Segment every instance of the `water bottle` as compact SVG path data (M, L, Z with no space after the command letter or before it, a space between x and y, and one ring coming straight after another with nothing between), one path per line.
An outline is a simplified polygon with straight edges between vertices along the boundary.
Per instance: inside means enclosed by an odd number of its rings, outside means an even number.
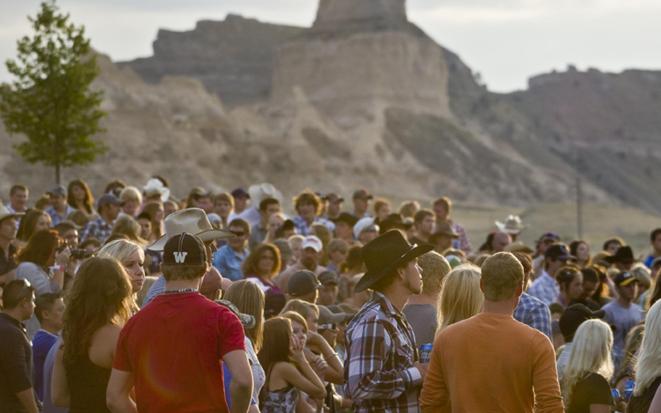
M635 381L634 380L630 378L625 382L624 391L624 399L628 402L631 398L632 397L635 385Z
M423 363L428 363L430 362L432 347L433 347L432 343L425 343L427 344L422 344L420 347L420 362Z

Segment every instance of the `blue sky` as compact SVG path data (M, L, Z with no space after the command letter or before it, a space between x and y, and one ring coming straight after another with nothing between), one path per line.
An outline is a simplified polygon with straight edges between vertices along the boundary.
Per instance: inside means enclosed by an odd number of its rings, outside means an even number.
M475 71L479 72L491 90L504 92L524 88L529 76L574 64L580 69L593 67L606 71L620 71L627 68L661 69L661 0L408 0L409 19L419 25L438 42L457 53ZM222 19L230 12L270 22L309 26L314 19L318 0L59 0L60 8L70 13L75 22L84 24L95 48L119 61L151 54L151 44L159 28L182 30L191 29L199 19ZM26 15L35 13L40 2L36 0L0 0L0 58L2 62L15 54L15 41L29 30ZM0 68L0 82L9 79L3 64Z

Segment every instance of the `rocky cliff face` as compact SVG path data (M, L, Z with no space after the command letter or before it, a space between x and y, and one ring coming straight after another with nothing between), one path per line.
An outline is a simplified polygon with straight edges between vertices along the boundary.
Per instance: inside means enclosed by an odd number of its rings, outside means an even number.
M532 202L566 202L574 199L576 174L582 178L584 194L588 201L620 203L661 211L661 194L653 190L661 178L661 132L661 72L631 71L611 75L599 71L555 73L533 77L528 90L511 94L490 94L456 54L436 44L407 19L404 0L321 0L317 17L312 28L278 26L230 15L222 22L202 21L190 32L160 31L154 46L154 56L116 65L102 58L102 74L96 86L104 90L109 117L105 123L112 152L94 166L66 171L65 178L84 176L99 187L112 175L137 183L156 172L173 179L176 193L194 185L231 187L267 179L290 195L304 187L348 193L357 186L377 187L379 194L397 199L408 197L429 198L444 194L459 200L520 206ZM0 152L0 178L5 182L22 181L45 189L43 168L28 167L9 152ZM0 144L8 148L9 141L0 128Z

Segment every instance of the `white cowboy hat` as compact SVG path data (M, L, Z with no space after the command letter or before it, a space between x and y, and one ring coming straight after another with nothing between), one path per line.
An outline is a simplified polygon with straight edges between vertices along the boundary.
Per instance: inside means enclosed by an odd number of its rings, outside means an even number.
M144 195L147 197L152 196L157 194L160 195L161 201L165 202L169 199L170 193L170 189L164 186L160 180L155 178L150 178L147 182L143 189Z
M195 235L203 241L207 241L230 238L235 235L228 230L216 229L212 226L205 212L199 208L188 208L171 213L165 219L165 235L148 247L149 250L156 251L162 251L167 241L173 236L186 232Z
M522 223L521 218L517 215L509 215L505 221L506 222L496 221L495 220L495 224L499 231L504 232L510 234L519 234L525 227Z
M262 183L260 184L251 185L248 190L252 204L252 205L259 206L259 204L263 199L267 197L271 197L276 199L282 204L282 193L275 188L272 184L268 183Z

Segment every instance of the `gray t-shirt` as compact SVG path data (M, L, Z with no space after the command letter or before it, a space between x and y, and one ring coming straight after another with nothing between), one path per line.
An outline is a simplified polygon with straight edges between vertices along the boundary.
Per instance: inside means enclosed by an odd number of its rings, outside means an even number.
M643 320L643 309L636 304L631 304L627 307L623 307L615 298L602 308L605 312L604 321L615 327L613 349L613 353L615 365L618 366L624 355L624 350L626 338L629 331Z
M437 312L435 306L430 304L408 304L403 308L403 312L409 323L412 327L415 335L416 345L419 348L422 344L433 343L437 327Z

